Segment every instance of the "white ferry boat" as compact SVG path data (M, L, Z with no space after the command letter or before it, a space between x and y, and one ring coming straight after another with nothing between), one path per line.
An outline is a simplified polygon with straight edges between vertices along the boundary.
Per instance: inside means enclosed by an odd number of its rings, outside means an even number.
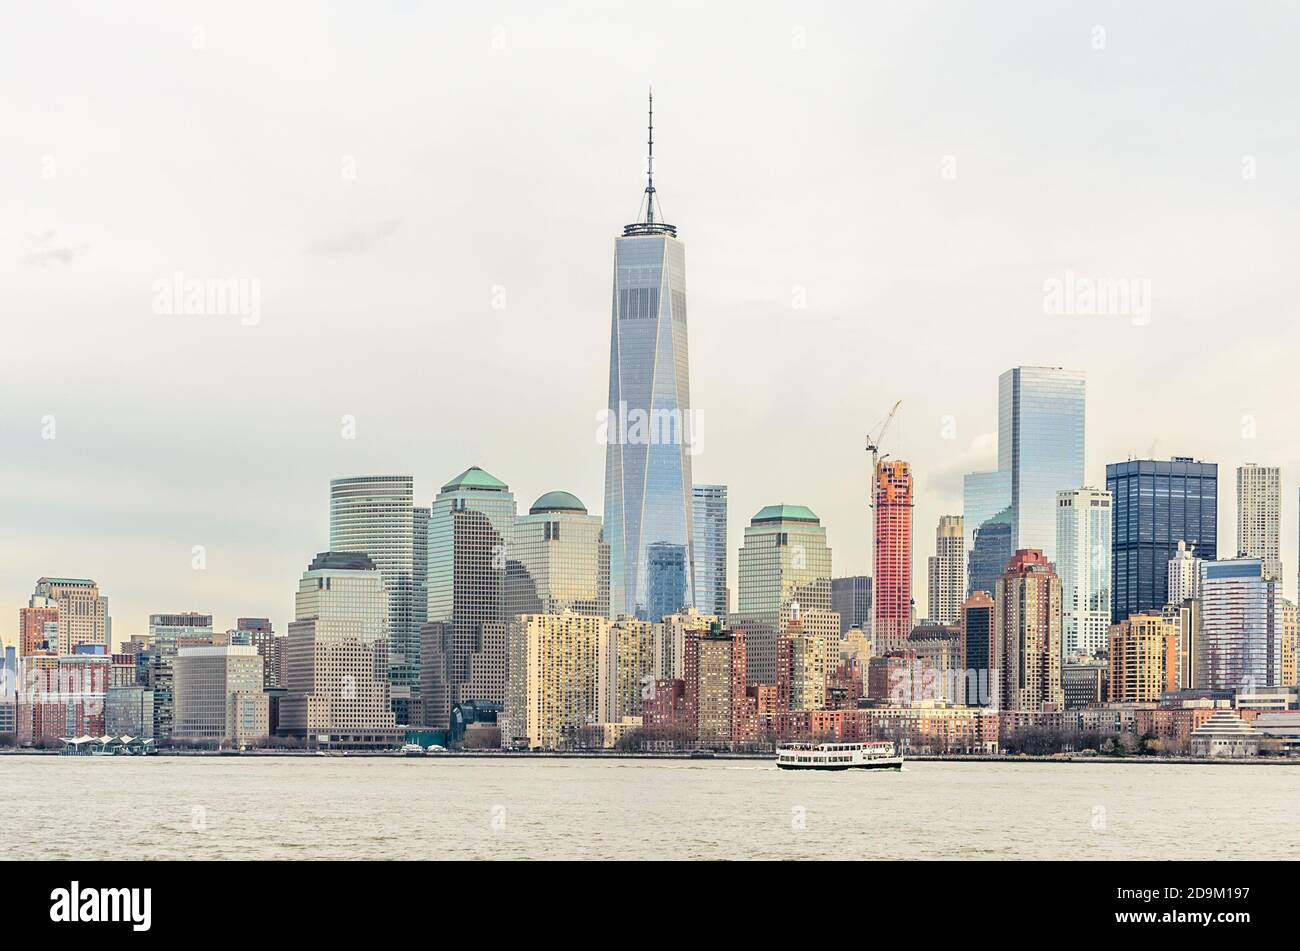
M901 769L904 757L897 752L892 741L870 741L853 743L790 744L777 748L776 765L781 769L833 770L856 769Z
M418 744L408 743L401 747L400 751L403 755L410 756L421 756L425 755L425 751L424 747Z

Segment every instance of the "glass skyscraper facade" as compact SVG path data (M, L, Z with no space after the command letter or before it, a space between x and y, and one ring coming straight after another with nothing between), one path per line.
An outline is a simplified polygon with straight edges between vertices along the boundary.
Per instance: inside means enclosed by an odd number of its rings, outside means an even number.
M805 506L779 504L766 506L757 513L746 530L738 561L738 608L734 620L747 636L747 683L776 683L777 638L793 615L792 603L798 602L800 616L806 626L817 612L832 614L831 579L831 551L826 543L826 531L817 516Z
M1111 614L1111 594L1112 498L1111 493L1088 487L1057 492L1057 571L1062 583L1063 597L1062 649L1066 659L1081 652L1093 656L1107 651Z
M727 485L695 485L694 490L694 513L696 604L701 613L724 617L728 612L727 561Z
M609 612L609 550L603 539L601 518L589 514L584 504L573 493L553 491L543 495L531 506L528 513L515 520L510 558L506 563L506 621L520 614L561 614L568 611L588 616L606 617Z
M992 592L994 583L1011 556L1009 524L1010 526L1011 482L1009 472L993 471L966 474L963 481L963 527L965 538L967 569L966 596L978 591ZM978 536L984 529L984 542L978 554L976 550ZM1000 527L1004 524L1009 527L1005 531Z
M652 168L640 221L627 225L615 244L608 409L603 428L607 450L604 519L611 560L611 612L658 620L658 612L678 597L682 602L671 609L695 605L692 459L693 431L690 409L684 244L677 239L675 227L657 220ZM655 551L655 605L651 607L651 550Z
M427 508L417 520L412 476L384 475L333 479L330 484L330 551L367 554L380 573L389 602L388 630L388 654L393 697L400 722L408 722L405 707L413 693L419 693L419 631L426 614L423 554L427 541L418 537L420 530L427 530Z
M471 467L443 486L430 507L427 550L427 622L421 632L421 689L426 725L441 729L446 727L451 705L470 700L503 701L505 685L506 576L518 570L511 562L517 502L507 485L479 467Z
M1178 456L1170 461L1136 460L1106 465L1107 488L1113 495L1112 596L1112 619L1115 623L1137 613L1162 611L1168 600L1168 562L1177 555L1179 540L1194 548L1196 557L1209 561L1217 559L1217 465Z
M1015 367L1003 373L999 379L999 471L1009 474L1012 539L1013 550L1033 548L1042 550L1049 561L1056 561L1056 492L1084 485L1085 379L1084 372L1048 367Z
M870 576L848 576L832 579L832 609L840 615L840 626L841 636L854 627L870 634L871 619L872 585Z
M1196 684L1198 688L1227 690L1250 689L1282 685L1284 639L1282 628L1282 600L1279 582L1264 577L1264 563L1256 557L1201 563L1201 632L1196 654L1197 666Z

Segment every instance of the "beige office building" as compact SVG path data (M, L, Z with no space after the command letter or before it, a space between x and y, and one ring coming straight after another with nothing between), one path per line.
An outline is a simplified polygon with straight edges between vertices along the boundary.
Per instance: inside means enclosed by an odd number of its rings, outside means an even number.
M179 648L174 663L174 718L172 736L177 741L224 745L232 743L237 734L247 739L246 731L238 728L232 716L232 699L236 694L262 693L262 659L253 646L233 645L229 646L199 646Z
M61 655L74 653L75 648L82 645L95 645L110 650L111 627L106 596L102 596L95 581L88 579L41 577L36 584L35 596L43 598L57 608L58 651Z
M295 600L295 620L290 623L287 646L287 695L280 703L279 731L284 735L302 738L311 746L332 747L379 748L395 745L400 739L390 701L387 623L390 603L380 572L365 554L328 552L317 555L301 578Z

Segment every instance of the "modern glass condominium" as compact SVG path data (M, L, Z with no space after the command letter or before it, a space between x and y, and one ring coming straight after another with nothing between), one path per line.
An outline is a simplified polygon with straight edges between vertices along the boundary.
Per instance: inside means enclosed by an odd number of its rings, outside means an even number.
M1177 456L1171 461L1136 460L1106 465L1107 488L1113 495L1113 546L1112 619L1115 623L1137 613L1160 612L1168 601L1168 562L1177 555L1179 540L1194 548L1197 557L1210 562L1217 558L1217 465Z
M611 560L611 613L649 618L680 595L682 606L695 606L692 457L694 435L690 410L684 245L677 239L675 227L658 220L652 175L639 222L627 225L615 244L608 407L603 429L607 448L604 519ZM656 605L651 609L651 551L655 552Z
M1033 548L1043 551L1048 561L1056 561L1056 491L1084 485L1085 377L1084 372L1046 367L1017 367L1004 372L999 379L999 470L1009 476L1013 550Z
M1201 563L1201 628L1196 660L1198 688L1231 690L1283 685L1284 644L1294 650L1283 636L1281 582L1265 578L1263 562L1256 557Z
M728 613L727 562L727 485L695 485L694 490L694 514L696 600L697 606L702 613L723 617Z

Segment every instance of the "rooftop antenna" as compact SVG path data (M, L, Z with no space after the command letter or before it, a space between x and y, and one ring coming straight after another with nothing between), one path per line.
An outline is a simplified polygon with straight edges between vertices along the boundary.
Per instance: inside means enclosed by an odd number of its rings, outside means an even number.
M655 190L653 184L653 90L651 85L649 89L649 120L648 127L647 186L646 190L647 198L647 211L646 224L654 224L654 198Z
M649 87L648 112L647 164L646 169L647 181L644 194L645 214L644 220L639 220L624 227L624 236L640 236L664 234L676 237L676 227L667 223L656 221L655 214L656 191L653 180L653 88Z

